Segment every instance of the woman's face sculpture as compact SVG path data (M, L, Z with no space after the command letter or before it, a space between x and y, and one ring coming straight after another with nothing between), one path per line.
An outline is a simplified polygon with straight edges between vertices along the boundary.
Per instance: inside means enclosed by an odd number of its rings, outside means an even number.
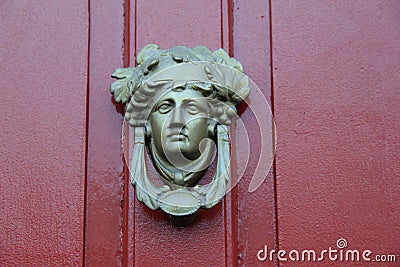
M207 106L206 98L198 91L188 88L177 88L166 93L158 100L151 113L149 120L151 131L152 140L159 156L166 154L173 157L183 154L184 157L191 160L197 159L200 155L199 146L201 141L207 137L208 129Z

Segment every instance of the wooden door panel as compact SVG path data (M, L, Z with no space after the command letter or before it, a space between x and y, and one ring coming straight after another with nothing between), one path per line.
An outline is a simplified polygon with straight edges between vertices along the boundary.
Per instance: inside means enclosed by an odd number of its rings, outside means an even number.
M153 212L137 201L128 183L126 190L130 190L129 196L130 202L129 211L134 213L129 216L130 220L126 231L130 236L128 246L134 248L132 252L134 256L128 258L128 265L141 266L201 266L211 263L215 266L224 266L226 259L226 241L224 203L220 204L211 210L199 212L196 222L188 227L180 228L173 226L168 220L164 212L159 211ZM202 2L193 0L189 1L136 1L134 14L131 13L131 27L136 29L130 39L134 41L131 51L135 50L135 55L145 44L156 43L164 50L177 45L184 45L191 46L204 45L213 50L221 47L223 35L221 21L225 20L227 15L221 13L221 3L216 1ZM135 59L132 54L131 60Z
M243 176L237 187L238 193L237 201L238 211L237 215L238 225L238 233L237 237L238 243L237 251L238 255L238 262L240 266L256 266L261 263L257 260L257 252L267 244L272 249L276 248L276 230L275 190L275 176L273 170L262 174L266 177L261 186L254 192L249 193L249 186L251 179L261 179L265 177L253 177L260 158L261 149L268 149L267 147L261 148L261 141L262 135L270 137L269 133L261 132L256 117L269 115L254 114L251 107L243 111L241 118L245 125L250 139L250 158ZM234 0L233 5L233 54L243 65L246 75L255 82L270 105L272 97L271 84L270 33L270 20L269 13L270 7L268 1L255 0L257 1ZM255 102L253 98L258 97L253 91L248 99L250 103ZM264 262L262 266L274 266L276 262Z
M400 48L397 42L400 38L399 19L400 6L398 1L350 1L345 4L323 1L272 1L272 12L275 116L277 127L277 153L276 158L277 174L279 245L281 249L314 249L318 251L332 247L337 249L336 242L339 238L347 239L348 249L370 250L374 253L399 254L400 241L399 214L400 193L399 162L400 119L399 114ZM327 262L343 267L343 262ZM359 262L360 266L366 266L367 262ZM316 266L309 262L303 265ZM292 263L281 264L292 267Z
M396 254L399 261L400 231L398 220L400 197L399 169L400 111L399 107L400 55L399 1L350 1L345 4L323 1L228 0L214 1L112 0L81 1L71 0L50 2L4 1L0 4L1 28L0 61L2 67L0 83L3 94L1 98L0 195L0 266L277 266L292 266L293 262L260 261L256 253L262 248L291 250L335 248L339 237L347 240L349 249L368 249L380 254ZM213 50L222 47L243 64L246 74L255 82L272 107L276 119L277 149L275 166L257 191L249 193L248 188L260 156L261 134L252 111L244 105L239 106L241 117L251 135L250 160L241 182L215 208L200 211L194 224L183 228L174 227L163 212L150 210L136 200L135 192L130 183L121 145L123 107L113 101L109 88L115 68L134 65L137 52L148 43L157 43L163 50L178 45L204 45ZM232 150L232 171L241 164L240 147ZM243 132L234 126L231 132L233 140ZM315 266L315 262L296 262L296 265ZM341 267L344 262L328 262Z
M2 67L0 85L2 91L1 104L1 134L2 142L0 149L1 176L0 181L0 266L81 266L83 259L84 199L85 171L86 127L87 50L88 8L84 1L73 0L56 2L2 1L0 5L1 29L0 59Z
M88 115L87 120L88 129L87 136L88 141L86 193L85 266L118 266L122 265L124 249L122 237L124 185L124 166L121 145L122 105L115 105L110 92L111 74L115 68L124 66L124 51L130 48L124 45L124 36L125 30L124 16L126 8L124 1L95 0L90 2L90 23L89 32L90 36L89 49L89 75L87 111Z

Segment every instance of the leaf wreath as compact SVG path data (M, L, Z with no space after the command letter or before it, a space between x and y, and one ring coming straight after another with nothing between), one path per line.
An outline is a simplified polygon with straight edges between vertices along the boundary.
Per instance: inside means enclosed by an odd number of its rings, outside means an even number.
M241 72L243 72L243 67L241 63L235 59L230 57L222 48L220 48L215 51L211 54L216 58L216 62L222 64L232 67L236 69Z
M243 74L235 68L225 67L224 71L220 69L223 65L219 64L215 64L213 68L206 66L204 68L207 78L216 84L214 86L217 91L217 94L224 99L228 100L230 102L234 105L236 105L241 102L249 95L250 89L248 84L248 80L247 76ZM228 72L228 68L230 71Z
M140 86L143 76L141 69L129 67L131 68L120 68L116 69L112 76L112 77L118 79L111 84L111 92L114 96L115 101L118 103L127 103L130 99L135 90Z

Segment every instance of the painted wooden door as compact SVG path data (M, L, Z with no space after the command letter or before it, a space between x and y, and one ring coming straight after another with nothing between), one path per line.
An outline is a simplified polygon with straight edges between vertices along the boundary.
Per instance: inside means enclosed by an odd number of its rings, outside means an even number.
M399 1L316 1L174 0L18 1L5 0L0 3L1 118L0 243L0 266L278 266L335 266L352 265L367 266L375 263L362 259L358 262L332 260L327 256L320 262L300 259L294 262L288 255L290 251L339 249L345 239L348 250L371 251L370 260L377 260L376 255L396 255L397 263L384 262L381 266L396 266L400 260L400 170L400 45ZM213 50L222 47L243 64L246 73L259 87L271 106L276 122L276 156L274 164L260 188L254 192L248 192L249 182L256 170L261 151L259 128L249 107L240 106L241 117L251 135L251 157L241 181L217 208L201 212L193 225L183 228L172 227L162 212L151 211L136 200L128 179L121 146L123 107L114 102L109 92L110 75L116 67L134 65L136 53L147 43L157 43L163 50L176 45L204 45ZM263 256L268 248L268 256L262 262L258 256ZM233 164L242 164L235 154Z

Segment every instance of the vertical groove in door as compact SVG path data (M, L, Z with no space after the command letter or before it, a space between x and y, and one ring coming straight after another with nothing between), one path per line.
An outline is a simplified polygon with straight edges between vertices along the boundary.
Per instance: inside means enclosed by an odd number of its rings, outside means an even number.
M123 148L127 151L124 155L125 170L124 189L124 218L123 241L123 266L135 266L135 245L136 247L135 236L136 229L135 214L136 210L135 203L135 192L131 184L130 179L129 163L130 148ZM136 56L136 29L137 21L136 16L137 4L137 0L124 0L124 67L135 66ZM133 140L134 136L130 134L129 129L130 125L124 123L125 139L126 137L125 144L130 144L130 140Z
M235 187L224 197L224 205L225 245L225 262L226 266L237 266L237 211L237 188ZM232 57L234 56L233 45L233 5L232 0L221 0L221 47ZM231 155L231 175L233 182L237 180L236 165L236 159L233 145ZM230 137L232 143L235 143L235 138L234 133L235 123L233 122L231 126Z
M270 81L271 87L271 94L270 98L272 115L274 115L275 108L274 103L274 79L273 44L273 40L272 9L272 0L269 0L269 38L270 44L269 42L270 48L270 69L271 73L270 75L271 83ZM274 194L274 203L275 207L274 220L275 247L275 250L279 250L279 232L278 211L277 195L278 197L277 186L276 161L276 158L274 156L273 165L272 165L274 176L273 174ZM272 124L274 128L272 134L274 146L275 146L276 134L275 129L275 125L273 122ZM277 261L275 266L280 266L279 260Z
M88 17L87 40L87 70L86 93L86 105L85 109L86 115L85 113L86 118L85 133L85 147L84 170L84 194L83 201L84 205L83 216L83 226L82 259L82 266L85 266L86 262L86 251L87 243L86 245L87 221L87 195L88 187L87 189L88 181L88 157L89 135L89 110L90 76L90 33L91 35L90 28L90 12L91 14L90 4L91 0L88 0L87 7Z
M130 0L124 0L123 7L124 5L124 29L123 36L124 34L123 41L123 57L124 67L129 67L130 63L130 10Z
M132 222L131 224L133 229L130 236L130 240L132 241L132 245L130 249L130 256L131 254L130 262L130 266L136 266L136 260L135 262L136 252L136 239L135 235L136 231L136 216L137 218L136 212L137 206L136 208L137 203L136 201L135 192L132 186L130 186L131 197L129 199L130 203L133 203L130 205L132 210L130 214L131 214L131 218ZM137 18L138 2L137 0L133 0L134 2L134 8L133 12L134 16L134 23L131 28L133 36L134 43L131 46L134 51L134 55L131 59L131 64L132 66L136 66L136 59L138 47L137 46L137 28L138 22ZM130 178L128 184L130 185Z
M124 171L124 189L122 205L123 216L122 233L122 245L123 253L122 262L122 266L126 267L129 266L129 238L130 234L129 229L129 188L130 182L129 167L129 161L125 157L125 153L123 153ZM130 0L124 0L123 5L123 14L124 18L123 25L123 59L124 67L128 67L130 64L130 4ZM124 130L126 133L127 128L124 124ZM124 146L121 150L125 151ZM129 137L127 139L129 142Z
M128 153L124 154L125 171L124 188L124 198L123 205L124 213L123 246L123 266L135 266L134 256L135 250L135 240L134 236L135 230L135 212L134 191L130 183L129 158L130 153L128 147ZM124 67L135 66L136 50L136 0L128 0L124 0L124 40L123 55ZM130 144L129 140L134 137L129 134L129 125L124 123L124 131L126 134L125 144ZM131 21L135 22L132 25Z

